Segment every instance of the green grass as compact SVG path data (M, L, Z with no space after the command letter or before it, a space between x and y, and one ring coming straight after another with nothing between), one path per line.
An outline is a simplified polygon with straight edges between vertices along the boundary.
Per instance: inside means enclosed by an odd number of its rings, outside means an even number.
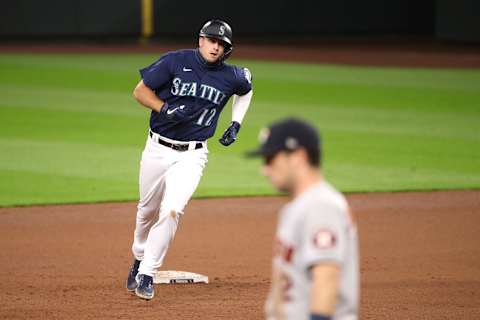
M242 153L257 146L257 133L261 127L281 117L294 116L308 119L320 129L324 140L325 172L329 180L345 192L453 189L480 188L480 70L447 70L378 68L272 63L249 61L231 61L250 68L254 76L254 99L241 131L239 140L229 148L222 147L217 141L230 119L229 106L222 115L216 137L209 142L209 163L196 193L196 197L271 194L276 193L259 174L260 160L245 159ZM138 79L137 69L150 63L157 57L152 55L12 55L0 54L0 206L36 204L130 200L137 200L139 159L146 137L149 113L132 99L131 92Z

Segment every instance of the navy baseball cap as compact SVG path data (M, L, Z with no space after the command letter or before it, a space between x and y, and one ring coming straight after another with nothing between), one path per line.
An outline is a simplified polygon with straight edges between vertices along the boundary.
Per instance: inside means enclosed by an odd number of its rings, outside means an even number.
M249 156L260 156L266 158L270 158L281 151L294 151L300 148L304 148L307 152L309 157L310 163L315 165L319 165L321 161L321 142L319 133L315 128L303 120L292 118L288 118L271 124L268 128L265 128L260 131L259 138L261 144L257 150L252 151L247 154Z

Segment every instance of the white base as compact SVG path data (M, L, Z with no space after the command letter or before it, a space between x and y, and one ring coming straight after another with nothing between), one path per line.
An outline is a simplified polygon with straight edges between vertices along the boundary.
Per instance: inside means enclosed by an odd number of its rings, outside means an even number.
M181 284L202 283L208 283L209 281L208 276L190 272L167 270L169 271L158 271L154 277L153 282L156 284Z

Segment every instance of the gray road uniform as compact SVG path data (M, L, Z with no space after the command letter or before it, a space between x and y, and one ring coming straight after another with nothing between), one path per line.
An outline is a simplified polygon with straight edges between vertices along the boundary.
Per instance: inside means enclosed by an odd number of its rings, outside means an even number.
M312 266L326 262L332 262L338 264L340 268L340 280L335 313L332 319L339 320L354 320L358 318L359 280L358 245L356 226L352 220L348 205L344 196L325 181L316 185L291 201L280 212L274 247L273 270L272 282L269 295L266 304L266 316L268 320L279 319L309 320L310 311L312 277L310 271Z

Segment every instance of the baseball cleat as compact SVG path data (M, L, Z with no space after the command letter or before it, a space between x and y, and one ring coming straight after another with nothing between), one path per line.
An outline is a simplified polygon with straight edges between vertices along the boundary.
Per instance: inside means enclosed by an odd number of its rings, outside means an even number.
M142 274L138 274L140 275L137 275L138 282L138 286L135 290L136 295L141 298L148 300L152 299L154 297L153 278L153 277L146 275Z
M136 289L138 285L136 280L136 276L137 276L140 263L140 261L135 259L129 271L128 277L126 283L126 287L128 291L132 292Z

